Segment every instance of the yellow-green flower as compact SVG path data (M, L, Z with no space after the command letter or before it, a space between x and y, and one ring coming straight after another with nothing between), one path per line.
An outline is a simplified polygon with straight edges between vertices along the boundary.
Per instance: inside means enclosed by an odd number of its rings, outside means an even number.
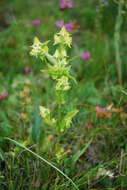
M34 42L32 46L31 45L32 49L30 53L30 55L37 57L40 53L41 51L41 43L37 37L35 37L34 40Z
M72 42L72 38L65 28L64 26L63 26L60 32L54 35L54 45L58 44L67 45L69 48L71 46Z
M66 91L70 89L70 86L68 81L68 77L64 76L63 76L57 80L56 89L57 90L62 91Z
M40 56L41 58L45 56L46 56L46 55L48 52L48 46L47 45L49 41L44 42L46 43L41 43L37 37L35 37L34 40L34 42L32 46L31 45L32 49L30 53L30 55L37 57Z
M49 109L44 107L45 106L39 106L40 112L40 114L42 118L46 118L50 116L50 110Z

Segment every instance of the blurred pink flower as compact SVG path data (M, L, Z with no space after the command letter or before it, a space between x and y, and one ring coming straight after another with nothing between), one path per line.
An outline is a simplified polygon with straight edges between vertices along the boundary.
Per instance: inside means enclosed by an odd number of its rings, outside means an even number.
M38 19L36 19L32 21L32 24L35 25L40 25L41 23L42 22Z
M81 55L82 59L87 60L91 55L92 54L88 51L87 51L82 54Z
M0 100L4 99L10 95L6 92L5 93L1 93L0 96Z
M60 28L63 27L64 23L64 20L58 20L60 21L56 21L55 25Z
M73 24L71 23L69 23L65 25L66 30L69 32L71 32L73 28Z
M72 22L65 24L65 27L68 32L71 32L73 28L73 26ZM64 25L64 20L60 20L55 23L55 24L58 28L62 28Z
M105 108L100 106L96 106L95 110L96 109L97 111L101 111L106 109Z
M60 0L60 9L62 10L66 9L74 7L73 6L73 0Z

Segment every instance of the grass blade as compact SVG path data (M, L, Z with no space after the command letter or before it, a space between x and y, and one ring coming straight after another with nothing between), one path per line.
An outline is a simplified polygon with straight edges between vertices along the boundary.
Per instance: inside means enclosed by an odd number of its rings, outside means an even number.
M32 151L28 148L16 141L10 138L6 137L3 139L5 139L12 142L13 143L24 149L32 154L47 164L53 168L66 178L69 182L70 180L70 183L74 186L76 190L80 190L79 189L76 184L75 184L71 178L70 178L58 168L48 161L34 152Z
M74 165L83 153L84 153L91 143L93 139L90 139L85 145L85 147L81 150L80 150L77 152L76 153L73 157L72 160Z

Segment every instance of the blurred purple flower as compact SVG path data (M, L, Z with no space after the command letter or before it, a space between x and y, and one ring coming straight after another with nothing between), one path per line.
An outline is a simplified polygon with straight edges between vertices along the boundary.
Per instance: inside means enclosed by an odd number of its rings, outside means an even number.
M38 19L36 19L32 21L32 24L35 25L40 25L41 23L42 22Z
M65 25L66 30L69 32L71 32L73 28L73 24L71 23L69 23Z
M60 28L63 27L64 23L64 20L58 20L60 21L56 21L55 25Z
M1 93L0 96L0 100L4 99L10 95L6 92L5 93Z
M74 7L73 6L73 0L60 0L60 9L62 10L66 9Z
M99 111L105 110L105 108L100 106L96 106L96 110Z
M65 23L65 27L68 32L71 32L73 28L73 24L71 22L66 24ZM62 28L64 25L64 20L60 20L55 23L55 24L58 28Z
M91 55L92 54L88 51L85 52L81 55L82 59L87 60Z

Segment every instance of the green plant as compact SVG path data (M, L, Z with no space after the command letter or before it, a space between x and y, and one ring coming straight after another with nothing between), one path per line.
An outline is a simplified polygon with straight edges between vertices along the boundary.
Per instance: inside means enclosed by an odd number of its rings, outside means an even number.
M74 108L67 111L63 108L67 103L66 96L68 91L71 87L71 83L70 81L72 78L75 82L75 78L71 75L71 67L72 66L68 65L69 60L67 54L66 48L71 46L72 41L72 37L70 35L66 30L64 26L60 32L54 35L54 45L57 45L57 47L54 54L52 56L49 52L48 43L50 42L48 41L41 43L37 37L34 40L34 44L32 45L32 49L30 53L33 56L38 57L44 62L46 62L47 68L48 69L42 70L41 71L42 73L46 73L47 74L52 78L54 82L53 95L55 98L55 104L56 102L55 110L51 111L50 109L43 106L40 106L40 112L41 116L45 123L49 125L54 127L56 133L60 133L63 132L71 126L72 121L73 117L77 114L78 110Z

